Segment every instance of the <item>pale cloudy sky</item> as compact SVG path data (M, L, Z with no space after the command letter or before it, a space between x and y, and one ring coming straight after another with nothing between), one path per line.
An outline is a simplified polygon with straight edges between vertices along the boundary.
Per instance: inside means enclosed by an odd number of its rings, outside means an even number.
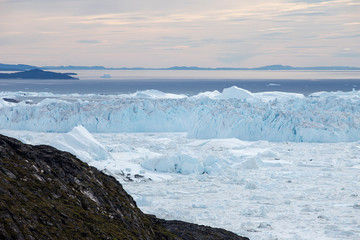
M360 0L254 0L250 1L240 0L184 0L180 1L166 0L0 0L0 63L23 63L37 65L102 65L110 67L166 67L178 65L210 67L253 67L274 64L301 66L338 66L343 65L360 67Z

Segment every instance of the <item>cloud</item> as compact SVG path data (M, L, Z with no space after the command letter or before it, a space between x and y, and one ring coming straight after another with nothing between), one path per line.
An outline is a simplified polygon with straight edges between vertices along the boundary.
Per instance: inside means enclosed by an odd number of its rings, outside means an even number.
M297 3L295 2L308 3L320 3L324 2L337 1L335 0L296 0L293 2Z
M335 54L334 55L335 57L348 58L360 58L360 52L358 51L354 51L350 48L344 48L343 50L338 52Z
M288 46L285 48L294 49L308 49L319 48L316 46Z
M96 40L79 40L76 42L84 44L95 44L102 43L100 41Z
M291 40L291 39L288 34L289 33L279 32L271 32L269 33L261 34L257 37L264 39L270 40L277 39L286 39Z
M304 12L299 12L283 14L282 16L295 16L293 17L300 16L326 16L331 14L329 12L319 11L302 11Z
M314 55L316 61L337 62L337 58L347 55L357 56L346 52L336 52L345 45L353 49L358 48L360 27L358 15L360 5L355 5L359 0L335 0L331 1L311 0L298 1L294 0L277 0L273 1L263 0L244 1L232 0L186 0L182 1L148 0L103 0L65 0L61 1L31 0L16 0L8 1L0 0L0 26L1 30L0 51L4 56L15 60L14 52L21 54L22 49L36 49L38 59L42 58L46 61L51 58L51 52L64 64L79 64L104 65L104 62L119 62L119 56L123 56L122 65L164 66L168 64L177 65L204 65L215 66L220 62L227 65L250 64L258 65L279 62L296 65L299 54L303 61L311 60Z
M190 46L182 45L178 45L174 46L165 48L163 48L163 50L170 51L181 51L186 50L191 48Z
M350 22L348 23L344 23L344 25L360 25L360 22Z
M335 57L339 57L352 58L360 58L360 53L356 53L352 52L354 53L341 53L335 54Z
M220 53L218 57L217 58L218 61L222 63L227 63L225 64L233 63L238 64L251 57L252 55L248 53L244 52L243 53L239 52L223 52L225 53Z
M338 35L333 35L325 38L332 39L353 39L355 40L356 38L360 38L360 34L349 35L345 34L336 34Z

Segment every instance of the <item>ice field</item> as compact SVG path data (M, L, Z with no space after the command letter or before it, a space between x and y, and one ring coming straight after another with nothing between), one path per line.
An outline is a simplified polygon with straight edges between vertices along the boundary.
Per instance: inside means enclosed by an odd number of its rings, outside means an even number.
M356 141L360 140L360 96L359 91L344 93L340 92L332 93L324 92L314 93L306 97L301 94L274 92L253 93L237 87L223 89L221 93L217 91L201 93L190 97L184 95L168 94L153 90L144 91L126 95L112 95L78 94L66 95L46 93L2 92L0 106L0 129L25 130L47 132L68 132L78 125L82 125L89 131L93 133L144 132L186 132L189 137L208 139L209 138L237 138L243 140L263 140L279 142L283 141L302 142L327 142Z
M154 214L161 218L182 220L226 229L253 240L274 239L360 239L360 92L322 92L308 95L274 92L253 93L233 86L221 92L205 92L192 97L163 93L155 90L143 91L128 95L60 94L15 92L0 92L0 133L17 138L26 143L37 144L47 144L71 152L89 164L117 178L134 198L144 212Z

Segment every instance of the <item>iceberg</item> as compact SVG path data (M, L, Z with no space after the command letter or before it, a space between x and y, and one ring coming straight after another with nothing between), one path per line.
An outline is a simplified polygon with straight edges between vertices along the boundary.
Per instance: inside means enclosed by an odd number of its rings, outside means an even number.
M181 154L179 155L167 156L163 156L159 158L155 158L145 161L140 165L146 169L154 171L165 172L170 172L183 174L187 175L193 173L200 174L204 173L205 170L203 165L199 160L188 155L185 155Z
M108 158L108 154L106 148L101 144L82 126L75 126L70 132L63 134L54 136L48 144L60 150L67 151L75 155L80 159L85 162L106 160Z
M238 99L250 99L254 97L254 95L250 92L244 89L234 86L229 88L224 89L222 93L220 94L218 98L221 99L229 99L233 98Z
M184 98L187 96L185 95L176 94L166 93L156 90L146 90L144 91L137 91L136 93L129 95L132 97L137 98L141 98L158 99L179 99Z
M41 93L38 94L44 99L32 104L22 100L18 103L2 100L9 97L13 99L22 98L26 96L36 97L35 93L13 92L0 92L0 129L21 130L44 132L68 132L78 125L84 126L90 133L180 132L186 132L189 137L202 139L219 138L235 138L248 141L264 140L275 142L285 141L298 142L344 142L360 140L360 91L325 93L316 93L306 96L299 94L270 92L258 93L252 93L244 89L233 87L219 91L201 93L195 96L189 96L165 93L155 90L142 91L134 94L110 96L78 94L71 96Z

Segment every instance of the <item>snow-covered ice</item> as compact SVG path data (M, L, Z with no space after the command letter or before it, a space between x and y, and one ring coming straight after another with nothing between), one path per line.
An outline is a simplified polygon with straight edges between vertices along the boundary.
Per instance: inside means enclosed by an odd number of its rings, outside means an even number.
M192 97L171 95L152 90L128 95L110 96L90 95L58 95L42 93L1 92L0 97L25 100L17 104L0 100L0 133L18 138L26 143L51 145L71 152L84 161L117 178L134 198L143 211L168 219L178 219L227 229L254 240L273 239L340 239L351 240L360 239L360 93L356 91L345 93L315 93L306 97L300 94L278 93L274 92L254 93L234 87L221 92L206 92ZM24 101L30 97L34 102L30 105Z
M18 103L5 102L2 98L11 98L20 99L33 98L37 94L20 92L14 93L0 92L0 129L25 130L47 132L68 132L78 125L82 125L89 131L93 133L154 132L187 132L189 137L206 139L217 138L235 138L252 141L257 140L303 142L332 142L355 141L360 140L360 91L355 91L348 93L315 93L306 97L300 94L282 93L251 93L243 89L232 87L220 92L204 93L190 97L184 95L166 94L155 90L139 92L133 94L114 96L90 95L71 95L67 96L42 93L37 95L45 99L33 104L29 104L25 101Z
M51 145L56 148L65 151L67 151L76 155L85 162L106 160L108 154L104 146L99 143L83 126L76 126L68 133L62 134L52 138L51 141Z
M25 143L33 144L35 145L46 144L54 147L60 150L69 152L77 156L77 157L85 162L108 160L108 152L105 147L96 140L91 133L90 133L82 126L75 126L70 132L61 134L51 133L45 133L26 131L18 131L0 130L0 133L17 138Z
M236 139L211 139L203 140L187 138L186 133L97 133L92 136L108 151L108 159L99 161L91 161L90 164L120 180L126 189L135 199L142 210L166 219L178 219L227 229L256 240L272 239L358 239L360 235L360 186L360 142L324 143L275 142L261 141L243 141ZM25 142L52 144L52 139L68 133L46 133L6 130L0 130L1 133L18 138ZM127 176L134 181L125 182Z

